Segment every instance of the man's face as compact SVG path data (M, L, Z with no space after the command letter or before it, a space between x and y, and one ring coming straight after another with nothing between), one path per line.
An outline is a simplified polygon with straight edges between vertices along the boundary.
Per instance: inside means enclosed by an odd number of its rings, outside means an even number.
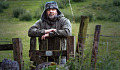
M57 16L57 9L48 9L47 12L47 14L50 19L54 19L55 16Z

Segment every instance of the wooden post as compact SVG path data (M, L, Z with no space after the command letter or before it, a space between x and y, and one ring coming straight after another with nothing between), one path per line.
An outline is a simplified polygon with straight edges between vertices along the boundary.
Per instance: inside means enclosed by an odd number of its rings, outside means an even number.
M30 40L30 50L36 50L36 37L31 37Z
M82 67L84 56L83 58L84 54L84 48L86 36L88 23L89 22L89 18L86 16L81 16L81 21L79 29L78 39L77 48L76 50L79 54L80 61L79 59L80 62L81 60L80 64Z
M75 57L75 53L74 48L75 50L74 46L75 48L75 36L68 36L67 39L67 59L68 61L70 57Z
M91 70L96 70L96 66L97 58L98 50L98 46L100 34L101 25L96 25L94 37L93 47L92 50L91 63Z
M13 48L14 60L18 62L19 64L19 69L22 70L23 70L24 64L23 57L22 53L23 55L22 50L22 42L20 38L13 38L12 40L13 44Z

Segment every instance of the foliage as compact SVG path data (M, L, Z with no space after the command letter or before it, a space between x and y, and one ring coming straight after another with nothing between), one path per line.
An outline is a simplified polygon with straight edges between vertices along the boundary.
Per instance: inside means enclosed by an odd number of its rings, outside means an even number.
M60 9L61 7L62 9L68 6L69 2L69 0L58 0L56 1Z
M96 18L96 19L101 20L106 20L107 19L105 14L99 13Z
M113 5L116 6L120 6L120 0L113 0Z
M3 10L0 6L0 13L4 11Z
M86 12L82 15L89 17L89 20L90 22L94 20L93 18L93 14L89 12Z
M19 19L20 17L20 21L28 21L32 20L32 15L30 13L27 13L20 15Z
M38 8L35 12L34 18L40 19L41 17L42 12L41 8Z
M0 7L4 9L7 9L9 7L9 3L1 1L0 2Z
M18 18L20 15L25 14L26 10L25 9L21 7L16 7L18 8L14 8L13 11L13 16L16 18Z

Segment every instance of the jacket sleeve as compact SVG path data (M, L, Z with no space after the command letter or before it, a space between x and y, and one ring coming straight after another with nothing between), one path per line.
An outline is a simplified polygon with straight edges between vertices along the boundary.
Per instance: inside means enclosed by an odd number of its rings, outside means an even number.
M28 36L31 37L39 37L45 34L45 29L41 29L40 22L41 24L41 20L38 20L28 31Z
M62 23L62 29L61 30L57 30L53 32L50 32L49 35L51 37L57 36L62 37L64 37L72 35L72 27L70 22L69 19L65 19Z

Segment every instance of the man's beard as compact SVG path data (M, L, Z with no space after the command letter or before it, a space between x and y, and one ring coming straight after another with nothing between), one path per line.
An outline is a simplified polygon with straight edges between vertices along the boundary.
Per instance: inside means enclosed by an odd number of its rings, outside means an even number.
M57 14L55 15L52 13L51 12L48 16L48 17L50 20L54 20L57 16Z

